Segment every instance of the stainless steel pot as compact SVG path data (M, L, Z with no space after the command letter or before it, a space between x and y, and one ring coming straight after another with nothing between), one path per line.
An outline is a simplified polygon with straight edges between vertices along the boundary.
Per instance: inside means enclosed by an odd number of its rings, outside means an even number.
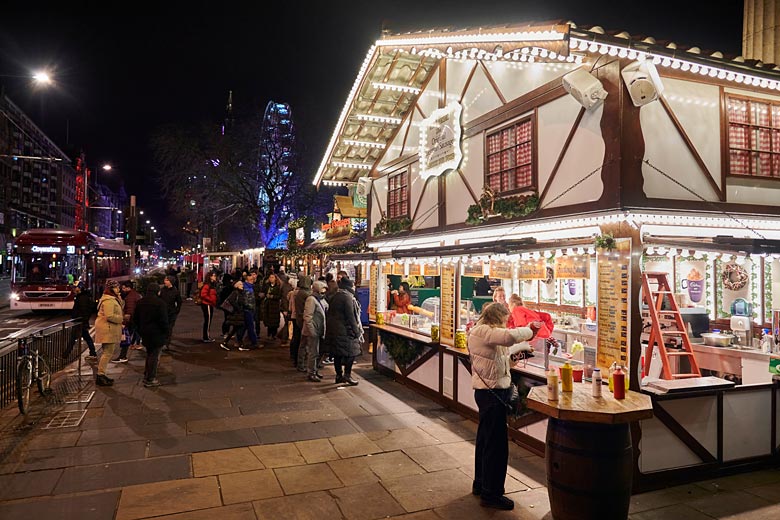
M731 335L719 333L702 333L700 337L704 338L705 345L711 346L724 347L729 347L734 337Z

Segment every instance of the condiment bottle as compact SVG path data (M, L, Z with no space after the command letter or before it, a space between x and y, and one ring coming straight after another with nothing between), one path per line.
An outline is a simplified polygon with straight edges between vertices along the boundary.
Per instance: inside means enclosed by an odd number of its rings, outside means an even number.
M619 365L612 376L613 380L613 394L615 399L625 399L626 395L625 380L625 375Z
M547 374L548 401L558 401L558 377L554 370L550 370Z
M608 372L608 387L610 392L614 391L613 390L613 374L617 367L617 363L613 362L611 366L609 367Z
M563 392L573 392L573 380L572 367L567 360L560 369L561 377L561 384Z
M601 372L599 368L594 368L592 374L592 397L602 397L602 379Z

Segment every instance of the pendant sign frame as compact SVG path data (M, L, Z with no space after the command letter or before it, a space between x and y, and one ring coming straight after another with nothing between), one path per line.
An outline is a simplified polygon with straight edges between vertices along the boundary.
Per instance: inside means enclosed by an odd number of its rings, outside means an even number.
M461 140L462 132L461 117L463 109L461 103L453 102L443 108L436 110L427 118L420 123L419 174L422 179L439 176L451 170L457 169L461 164L463 157Z

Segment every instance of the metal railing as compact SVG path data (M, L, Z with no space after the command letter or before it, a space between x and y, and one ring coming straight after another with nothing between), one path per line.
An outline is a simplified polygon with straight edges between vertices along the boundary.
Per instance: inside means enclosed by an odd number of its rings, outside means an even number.
M39 329L31 333L21 337L7 339L0 342L0 409L16 402L17 397L16 382L19 346L25 341L28 348L32 349L37 347L39 354L46 360L53 374L55 374L78 359L80 364L81 355L86 346L82 339L82 323L80 319L72 319Z

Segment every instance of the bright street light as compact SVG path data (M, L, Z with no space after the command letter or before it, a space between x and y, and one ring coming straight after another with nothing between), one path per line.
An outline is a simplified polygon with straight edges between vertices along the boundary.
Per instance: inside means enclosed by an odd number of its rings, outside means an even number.
M146 220L146 224L150 224L150 220Z
M33 74L33 78L36 83L42 85L50 85L52 82L51 76L45 71L38 71Z
M112 170L112 166L109 164L104 164L102 167L103 170L106 171L110 171Z

